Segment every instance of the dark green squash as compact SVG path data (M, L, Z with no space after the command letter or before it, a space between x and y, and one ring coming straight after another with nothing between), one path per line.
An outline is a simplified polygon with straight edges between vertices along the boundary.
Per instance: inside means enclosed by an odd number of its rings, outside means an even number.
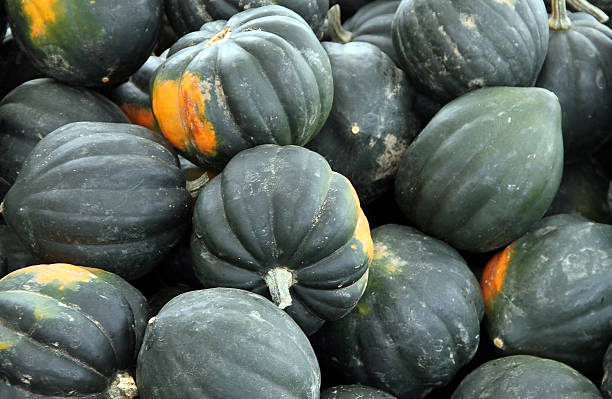
M135 364L146 326L147 304L143 295L118 276L103 270L62 264L32 266L13 272L0 280L0 397L15 399L73 398L78 397L96 399L133 398L136 394L136 385L128 372Z
M612 342L608 347L604 357L603 364L603 368L604 374L602 380L601 387L601 391L603 395L604 399L612 399Z
M292 10L303 18L317 35L322 33L322 29L329 5L329 0L165 0L166 11L171 24L176 32L181 36L199 29L203 24L216 20L226 20L236 14L245 10L268 5L279 5Z
M0 103L0 196L4 196L17 177L24 161L38 142L50 132L68 123L82 121L126 123L130 122L117 106L100 94L89 89L72 87L48 78L42 78L25 82L10 92Z
M372 230L375 250L367 287L355 310L340 320L327 323L312 339L320 361L344 378L344 383L352 384L357 383L379 388L400 398L422 398L435 388L449 383L460 368L467 364L474 355L479 344L480 324L484 312L482 298L476 279L461 256L451 247L408 226L396 225L383 225Z
M164 135L187 159L204 168L220 171L229 160L241 150L265 143L305 145L320 130L329 114L333 98L333 88L331 68L327 54L310 28L298 14L282 6L264 6L237 13L221 28L218 21L203 25L202 30L186 35L170 51L168 59L159 67L153 78L151 92L153 111Z
M552 92L540 88L495 87L481 89L468 93L443 107L411 144L404 154L395 181L396 201L408 220L421 230L446 241L457 249L484 253L508 244L519 237L543 216L550 205L560 183L563 163L561 127L561 113L558 101Z
M567 364L587 375L600 369L605 350L612 337L612 226L592 222L576 215L557 215L545 218L526 234L493 257L488 264L481 279L486 313L486 326L494 345L504 354L529 354L557 360Z
M369 227L353 187L345 177L332 171L323 157L303 147L292 146L263 145L241 152L232 159L223 171L204 186L195 204L191 245L196 275L206 287L226 286L250 290L263 294L270 294L274 302L292 316L307 334L313 333L327 320L336 320L348 313L361 297L367 281L367 272L373 250Z
M6 0L5 4L12 33L22 48L32 59L37 68L46 75L75 86L111 86L122 82L135 72L149 57L157 41L162 19L163 0L114 0L92 1L52 0Z
M128 81L113 88L109 95L110 99L119 106L132 123L140 125L152 130L161 131L153 114L150 95L150 81L156 69L165 59L165 57L150 56L144 64L130 77Z
M392 187L402 154L421 128L412 110L413 92L404 74L383 51L370 43L354 42L344 44L324 42L324 47L329 56L332 67L334 90L334 98L331 112L322 129L307 146L325 157L334 171L342 174L350 180L363 204L370 203ZM376 104L376 112L372 112L372 104Z
M492 398L499 399L601 399L599 392L593 383L573 369L562 363L552 360L526 355L518 355L497 359L484 363L462 380L460 385L450 398L455 399Z
M612 136L612 132L609 127L612 123L612 97L608 94L612 88L608 82L612 82L612 71L609 67L612 63L612 29L600 23L593 17L584 13L566 14L564 1L562 9L554 8L551 17L549 47L545 62L536 84L555 93L561 102L563 136L566 162L580 160L591 155Z
M559 189L546 215L552 215L564 213L575 213L600 223L608 223L612 222L612 210L607 200L607 196L611 177L597 160L593 158L588 158L581 161L569 164L565 163L561 182Z
M27 81L44 76L34 66L28 56L22 51L17 42L13 38L11 33L4 37L0 44L0 100L6 96L9 92L21 84Z
M19 238L12 229L5 225L0 225L0 278L11 272L24 267L41 263L39 259L32 252Z
M267 399L276 398L299 399L319 399L320 372L317 360L308 339L292 319L266 299L256 294L241 290L228 288L214 288L184 293L174 298L163 307L156 317L149 321L138 360L136 373L140 397L144 399Z
M548 30L546 9L542 0L511 0L505 1L477 0L465 1L441 0L433 2L429 0L401 1L392 23L393 42L403 68L420 91L444 103L472 90L486 86L533 86L544 61L548 45Z
M320 399L395 399L395 397L377 389L360 385L344 385L340 386L332 387L321 392Z
M32 250L47 263L60 261L97 267L116 273L130 281L151 270L181 237L188 225L191 206L191 198L185 187L185 178L178 166L176 156L167 142L159 134L137 125L95 122L77 122L62 126L42 139L27 159L17 180L5 197L3 214L7 223Z

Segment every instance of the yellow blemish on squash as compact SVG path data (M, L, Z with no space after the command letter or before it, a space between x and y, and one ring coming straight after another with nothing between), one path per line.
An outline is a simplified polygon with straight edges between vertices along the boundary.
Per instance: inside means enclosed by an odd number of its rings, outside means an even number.
M0 341L0 350L3 350L11 348L14 346L15 346L16 342L14 341Z
M370 310L370 306L364 303L358 303L356 307L358 311L361 315L365 315L369 314Z
M495 0L497 3L504 4L508 5L510 8L515 9L515 6L516 0Z
M186 149L187 138L185 129L182 123L179 106L180 106L179 95L179 82L170 80L155 79L152 91L152 104L153 112L163 134L174 147L182 151Z
M148 128L152 130L156 130L157 126L155 119L151 110L144 108L131 104L124 104L120 106L120 107L125 114L132 123L140 125Z
M360 202L357 194L352 185L348 184L351 190L351 194L355 202L355 204L358 209L357 221L355 228L354 237L357 241L361 243L362 250L366 253L369 259L372 260L374 256L374 245L371 236L370 232L369 223L363 211L360 206Z
M62 291L65 290L65 286L64 285L60 285L58 288L58 290Z
M354 134L358 134L360 132L360 128L359 127L355 122L351 127L351 133Z
M514 248L512 244L499 252L487 263L481 279L481 284L485 306L489 306L491 302L502 289L504 284L508 266L514 252Z
M80 282L89 282L97 277L85 268L83 267L62 263L58 263L54 264L45 264L26 267L15 271L5 276L3 279L7 279L20 274L27 274L32 276L37 284L44 285L56 281L64 286Z
M502 349L503 349L504 345L504 343L502 339L498 337L496 337L493 339L493 343L497 348Z
M40 309L35 309L33 313L34 318L37 320L42 320L44 317L44 312Z
M231 34L230 27L228 26L214 35L206 44L207 46L211 46L213 45L221 42L226 41L230 38Z
M30 37L33 39L45 36L50 26L57 21L60 9L58 7L58 0L21 0L24 14L26 15L30 22Z
M385 257L388 255L388 251L387 253L388 247L385 245L380 243L376 243L374 246L374 259L377 259Z
M391 274L396 274L400 272L400 270L392 263L386 263L384 267L387 272Z
M203 85L200 84L200 78L196 75L190 72L186 72L181 79L180 88L180 107L187 130L191 136L196 147L201 154L211 155L215 155L217 146L216 133L214 127L207 117L206 112L207 90L203 90Z

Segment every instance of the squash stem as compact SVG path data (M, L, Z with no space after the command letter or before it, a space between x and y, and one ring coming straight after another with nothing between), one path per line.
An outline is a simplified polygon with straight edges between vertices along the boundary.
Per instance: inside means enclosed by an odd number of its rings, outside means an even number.
M344 29L342 25L341 19L341 15L340 6L336 4L328 10L327 19L328 17L328 33L332 41L339 43L344 44L348 43L352 41L354 37L353 33Z
M572 24L568 16L567 15L566 0L551 0L551 14L548 21L549 28L553 30L568 30L571 28Z
M132 399L138 396L138 390L134 379L129 373L124 371L125 372L118 372L115 376L112 382L108 392L110 399Z
M606 23L609 19L608 15L599 8L595 6L586 0L567 0L567 2L575 11L584 12L588 13L593 16L601 23Z
M292 272L285 268L278 267L268 271L264 278L265 283L267 285L273 301L275 302L280 309L284 309L292 304L292 298L289 289L294 282L293 276Z
M207 173L203 173L201 176L194 180L188 180L186 183L186 188L189 193L194 200L198 197L200 190L207 184L210 179Z

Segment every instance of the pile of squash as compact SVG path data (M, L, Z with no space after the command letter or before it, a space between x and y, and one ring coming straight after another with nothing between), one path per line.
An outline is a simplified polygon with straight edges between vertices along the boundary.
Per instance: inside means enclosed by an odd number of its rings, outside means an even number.
M578 0L562 0L1 0L0 9L0 211L0 399L213 399L612 398L612 30L606 25L609 2Z

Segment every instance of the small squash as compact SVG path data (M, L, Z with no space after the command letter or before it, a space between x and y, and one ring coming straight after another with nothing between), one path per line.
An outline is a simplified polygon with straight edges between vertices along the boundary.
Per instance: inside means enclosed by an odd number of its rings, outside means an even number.
M142 276L154 267L181 237L188 226L192 200L185 187L186 182L170 144L160 135L139 125L96 122L77 122L62 126L42 139L27 159L17 180L5 196L3 214L7 223L32 250L38 256L46 262L67 262L90 265L116 273L129 280Z
M319 329L326 320L336 320L347 314L356 304L365 289L373 249L368 222L361 208L354 189L345 177L332 171L323 156L302 147L293 146L261 145L241 152L229 162L225 169L202 189L195 204L191 247L196 275L206 287L222 286L239 288L270 295L275 303L293 317L308 335Z
M308 339L292 319L266 299L256 294L232 288L215 288L188 292L178 296L168 302L155 317L149 321L138 360L136 374L141 399L242 399L246 398L259 399L283 398L292 399L318 399L321 381L319 365Z
M0 282L0 397L13 399L62 398L84 397L95 399L132 398L137 395L133 378L127 373L135 364L146 326L147 306L145 298L134 288L118 276L102 270L65 264L49 264L32 266L18 270L4 277Z

